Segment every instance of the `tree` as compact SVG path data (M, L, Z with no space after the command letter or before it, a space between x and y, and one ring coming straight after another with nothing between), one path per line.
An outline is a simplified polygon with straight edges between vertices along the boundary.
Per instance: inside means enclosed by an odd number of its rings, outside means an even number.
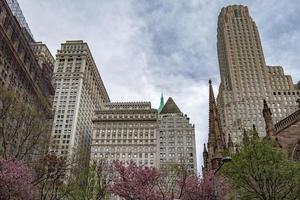
M48 148L49 139L50 135L50 125L51 119L49 121L50 113L42 109L43 100L33 99L28 99L28 101L36 101L36 107L24 100L24 96L18 95L17 93L0 88L0 156L6 159L16 158L18 160L32 160L32 157L42 154L43 155Z
M63 185L63 181L67 172L69 166L65 159L52 154L49 154L35 161L32 165L34 172L34 179L32 182L35 188L36 198L43 200L50 200L60 197L65 196L69 191L67 187Z
M17 159L6 160L0 157L0 200L10 200L21 199L28 200L33 199L32 188L32 187L31 180L32 182L31 170L25 165L21 162L16 160Z
M189 165L184 163L179 163L181 164L170 162L172 163L166 163L164 164L162 170L161 168L160 174L159 189L163 200L168 199L172 199L176 198L177 199L181 199L185 191L186 187L186 182L189 177L193 176L193 172L189 170ZM183 157L182 160L184 160Z
M227 185L222 178L214 177L213 172L209 172L202 177L191 174L187 169L186 165L182 164L170 164L167 170L171 173L166 173L166 171L160 172L154 168L138 166L132 162L126 166L121 162L118 161L113 164L118 176L113 181L111 185L111 192L114 194L124 198L127 200L171 200L175 199L188 200L197 200L201 199L206 200L223 199L227 190ZM218 193L214 192L218 190Z
M296 163L287 159L287 155L279 149L275 149L268 141L259 139L252 136L244 145L232 158L232 162L227 164L222 168L222 172L235 188L241 199L260 199L265 200L294 199L300 199L300 167L299 163Z
M104 160L100 160L97 162L92 162L90 166L84 169L82 169L78 178L78 179L69 184L72 189L69 195L71 199L82 200L104 200L109 198L109 186L112 179L113 172L112 169L111 165L107 163L108 162Z
M213 171L209 171L201 177L200 176L192 175L188 176L186 180L185 181L185 185L181 199L184 200L196 200L200 199L207 200L224 199L227 194L228 190L228 185L222 177L218 177L214 175Z
M162 199L157 186L158 180L159 182L160 175L159 171L154 168L145 167L141 166L137 166L134 162L130 162L127 167L121 161L115 161L113 166L117 174L117 176L113 181L111 185L110 191L114 194L119 196L127 200L158 200Z

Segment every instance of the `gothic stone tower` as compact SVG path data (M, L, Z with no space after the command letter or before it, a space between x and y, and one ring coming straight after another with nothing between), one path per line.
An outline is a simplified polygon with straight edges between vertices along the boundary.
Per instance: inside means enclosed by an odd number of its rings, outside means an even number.
M209 129L208 140L207 149L205 144L204 143L203 159L204 161L203 172L211 170L214 170L219 167L220 164L225 152L226 148L233 151L233 144L231 140L231 136L229 134L228 138L228 142L226 146L226 144L224 132L222 130L220 122L220 119L215 99L212 85L210 79L209 84Z

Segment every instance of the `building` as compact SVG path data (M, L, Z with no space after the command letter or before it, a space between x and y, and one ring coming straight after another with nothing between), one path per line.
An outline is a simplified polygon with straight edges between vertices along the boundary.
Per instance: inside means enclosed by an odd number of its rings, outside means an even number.
M103 159L107 160L111 162L114 160L119 160L127 163L132 160L138 165L141 166L158 167L158 133L157 114L157 110L152 108L150 102L116 102L112 103L107 103L103 105L103 110L96 110L96 115L93 121L94 125L93 132L93 137L91 151L91 158L95 161Z
M297 110L289 115L285 118L274 124L273 122L271 109L268 106L267 101L264 101L264 103L263 114L266 126L266 133L267 133L266 137L275 143L274 144L274 145L284 150L288 153L288 157L292 160L299 161L300 163L300 103L298 100L299 104L298 110Z
M43 81L40 85L41 90L44 91L44 92L47 97L51 102L51 105L54 97L54 92L55 92L52 83L55 60L51 53L47 47L46 45L41 42L33 42L31 43L30 43L33 53L34 51L35 56L40 68L41 73L41 77L43 77ZM46 88L53 88L51 91L50 91Z
M225 155L226 151L233 151L234 146L231 137L229 133L228 137L228 141L226 145L225 135L222 129L219 115L217 105L215 99L211 80L209 80L209 130L207 148L205 144L204 143L203 158L204 165L202 168L202 172L204 173L211 170L216 170L221 164L222 159Z
M45 124L45 128L52 124L52 101L54 93L54 89L51 83L52 70L50 66L53 66L53 58L49 51L48 52L49 62L45 63L43 67L39 61L45 58L45 55L38 55L38 53L32 50L34 43L32 43L28 40L27 35L22 26L17 19L6 1L0 1L0 89L10 91L14 91L21 100L20 102L25 104L32 108L36 111L40 113L41 121ZM29 142L26 138L22 141L21 136L16 138L21 142L18 145L22 142L24 143L19 146L26 146L26 154L22 159L25 161L30 161L48 150L48 139L50 135L50 131L45 130L42 134L38 134L34 129L27 138L35 136L37 143L33 142L34 139ZM27 129L30 125L24 125L22 129ZM0 137L0 142L3 141L3 137ZM45 44L43 48L48 50Z
M0 86L15 91L26 99L28 97L44 98L46 102L46 107L43 109L50 110L52 106L51 104L52 100L51 98L54 94L54 90L52 84L47 81L52 74L49 72L43 72L37 60L36 55L32 49L31 43L27 39L19 23L14 16L6 1L1 1L0 4Z
M228 134L231 134L233 142L237 142L241 141L243 129L251 129L254 123L261 136L265 135L265 125L261 111L263 108L263 99L267 100L273 113L273 123L277 122L286 117L297 109L297 105L296 100L300 94L299 85L294 85L291 76L285 75L282 66L270 66L266 65L259 34L257 27L250 15L247 7L240 5L235 5L222 8L218 19L217 42L217 47L221 81L219 88L219 93L217 99L222 128L228 141Z
M16 18L25 35L30 42L34 42L33 35L24 16L17 0L6 0L6 1L10 8L12 12L12 13Z
M50 150L58 155L62 155L66 158L70 158L76 155L83 161L88 161L89 159L91 144L92 129L93 125L92 120L93 119L95 110L99 110L104 103L110 102L110 100L90 51L88 45L81 40L75 40L73 41L67 41L61 45L61 49L57 52L54 72L55 94L53 105L55 113L52 131L52 138Z
M160 169L163 170L167 169L172 164L182 164L186 165L189 172L197 174L196 150L195 139L195 129L194 125L190 123L190 119L187 115L182 113L174 101L170 96L167 101L162 108L159 114L159 151L160 155L159 157Z

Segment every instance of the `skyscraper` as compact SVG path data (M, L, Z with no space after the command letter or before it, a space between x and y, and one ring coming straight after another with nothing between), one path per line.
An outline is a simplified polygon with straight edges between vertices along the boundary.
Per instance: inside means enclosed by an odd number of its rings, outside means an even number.
M103 109L96 111L96 115L93 121L94 124L91 157L94 161L98 161L102 159L111 162L115 160L119 160L127 163L130 161L134 161L138 166L158 167L158 133L157 114L157 110L152 108L150 102L114 102L104 104Z
M159 114L159 136L160 170L168 170L168 167L173 164L185 165L187 170L191 173L197 173L196 153L195 134L195 128L193 124L191 124L187 115L182 113L174 101L170 96L167 101L162 108Z
M258 131L261 135L265 135L265 126L262 114L263 104L264 98L268 101L272 110L274 122L278 121L297 109L297 105L296 101L300 93L299 86L293 84L291 76L285 75L281 66L267 66L265 62L263 51L257 26L249 14L248 7L240 5L235 5L222 8L218 19L217 42L217 47L221 81L219 88L219 93L217 99L222 127L226 135L231 134L234 142L240 141L243 129L251 129L254 123Z
M51 110L51 103L54 92L52 84L48 81L52 73L51 71L44 72L37 60L43 59L44 55L40 55L38 59L36 52L32 52L32 45L36 45L29 42L19 23L14 16L9 6L6 1L0 1L0 25L1 29L0 34L0 86L15 91L23 96L37 97L45 99L47 103L46 110ZM49 60L48 64L52 65L53 57L51 60L52 55L49 53ZM33 106L35 103L30 102Z
M0 89L11 91L14 91L20 100L24 107L28 105L40 114L39 117L45 128L52 124L52 102L54 91L51 81L54 59L44 44L43 49L44 52L48 51L47 55L38 50L38 44L28 40L28 36L17 19L9 5L5 0L1 0L0 3ZM28 147L30 150L25 153L24 160L29 161L35 157L39 156L48 150L48 139L50 135L50 130L45 129L42 134L37 134L37 129L30 131L30 135L22 134L17 134L13 138L19 141L19 145ZM17 128L13 130L10 129L12 132L16 130L20 131L20 126L22 130L30 129L27 127L34 127L23 125L26 124L22 117L20 117L18 122L22 124L14 123ZM5 140L5 133L11 133L3 130L3 134L0 137L0 144L11 144ZM12 147L22 153L17 147L17 142L14 141ZM41 61L47 59L47 63ZM13 107L17 107L15 102ZM22 11L18 8L20 13ZM32 138L34 134L35 139ZM2 120L6 118L5 116Z
M55 114L52 132L52 141L50 149L57 154L69 158L69 156L74 156L73 152L80 152L85 156L81 159L86 161L89 159L91 142L92 128L93 127L92 120L95 110L99 110L104 103L110 102L110 100L103 83L91 53L87 44L80 40L74 40L61 44L61 49L57 52L54 72L55 94L53 105Z

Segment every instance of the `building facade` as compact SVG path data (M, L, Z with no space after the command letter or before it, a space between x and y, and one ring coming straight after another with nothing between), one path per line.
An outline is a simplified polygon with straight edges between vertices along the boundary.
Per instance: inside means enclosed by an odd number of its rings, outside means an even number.
M40 85L41 90L48 93L45 93L47 97L51 102L51 104L52 104L54 96L54 88L50 91L46 88L52 88L53 86L52 81L54 69L55 60L51 53L46 45L41 42L34 42L30 43L32 50L35 55L37 61L39 65L41 73L42 78L43 76L43 81Z
M0 90L3 91L15 92L17 98L20 98L20 103L27 106L35 111L39 112L40 120L45 124L44 128L46 128L52 124L52 101L54 94L54 90L51 81L54 59L48 50L48 53L48 62L43 64L38 61L46 58L46 54L38 54L34 49L36 43L32 43L28 39L26 34L23 30L22 26L17 19L6 1L0 1ZM29 149L24 157L23 156L24 161L30 161L35 157L41 155L48 150L48 139L50 135L50 130L45 129L42 134L36 135L37 134L34 129L30 136L35 135L38 142L31 145L29 140L24 139L21 135L16 138L16 140L23 141L25 142L21 145ZM3 141L3 137L0 137L0 142ZM28 128L28 126L24 125L24 129ZM47 50L46 44L43 49Z
M170 96L169 98L162 108L159 114L159 161L160 165L159 166L161 170L167 170L170 165L174 164L185 165L187 170L191 173L197 174L196 148L195 139L195 129L194 125L190 123L189 117L185 114L183 114L177 106L173 99Z
M46 101L46 109L51 110L51 98L54 94L54 90L52 84L47 81L51 76L51 72L44 73L39 64L35 53L33 52L31 43L27 39L18 22L11 11L6 1L1 1L0 4L0 85L5 88L14 90L26 99L26 97L33 97L44 98Z
M299 104L299 109L289 115L285 118L281 120L276 123L273 123L272 114L271 110L268 105L267 101L264 101L264 103L263 114L266 126L266 138L267 138L272 141L275 146L284 150L287 152L288 156L291 160L299 161L300 163L300 101Z
M55 112L54 121L52 131L52 138L50 150L58 155L62 155L66 158L77 155L86 161L89 159L92 131L92 120L95 110L99 110L103 104L109 102L110 100L103 83L91 53L87 44L80 40L67 41L61 45L61 49L57 51L54 73L55 95L53 104L53 108Z
M280 120L297 109L297 105L296 100L300 94L299 85L293 84L291 76L285 75L282 66L270 66L266 65L259 34L257 27L250 15L247 7L240 5L235 5L222 8L218 19L217 42L218 58L221 78L221 82L219 88L219 93L217 99L222 128L226 134L226 138L231 134L233 142L237 142L241 141L243 129L251 129L254 123L260 136L265 136L265 125L261 111L264 98L268 101L273 113L273 119L274 123Z
M115 102L113 103L107 103L103 105L103 110L96 110L96 115L93 121L94 125L93 132L93 137L91 151L91 160L98 161L104 159L110 162L117 160L123 161L125 164L132 160L139 166L158 167L158 135L157 110L152 108L150 102Z

